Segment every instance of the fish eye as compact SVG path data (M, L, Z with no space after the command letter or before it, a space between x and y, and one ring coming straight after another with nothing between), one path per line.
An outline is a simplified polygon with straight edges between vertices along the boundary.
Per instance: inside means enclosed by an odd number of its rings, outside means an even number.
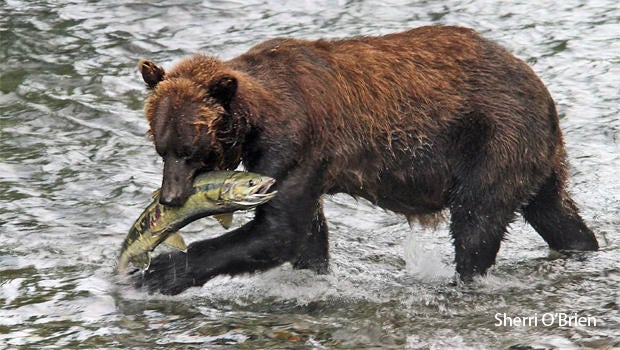
M255 186L257 184L255 180L252 179L248 181L248 186L251 187Z

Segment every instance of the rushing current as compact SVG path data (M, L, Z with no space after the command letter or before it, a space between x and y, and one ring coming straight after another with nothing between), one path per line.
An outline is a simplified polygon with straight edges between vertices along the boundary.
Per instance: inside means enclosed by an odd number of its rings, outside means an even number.
M485 0L369 1L239 1L52 1L2 0L0 8L0 349L58 348L337 349L472 349L607 348L620 346L620 6L616 0L498 1ZM142 108L146 90L136 67L139 58L149 58L168 68L183 56L199 51L229 59L261 41L278 36L311 38L385 34L427 24L452 24L472 27L503 45L531 65L547 85L557 104L570 162L570 191L600 243L601 251L568 259L550 252L541 237L519 217L511 226L490 274L468 286L454 285L453 246L445 223L433 230L407 224L404 218L343 194L326 198L326 215L330 230L331 273L323 276L285 265L261 274L217 278L175 297L147 294L113 273L123 238L161 181L162 164L146 135L147 127ZM218 236L224 231L213 219L202 219L183 229L187 242ZM252 212L237 216L236 226L252 218Z

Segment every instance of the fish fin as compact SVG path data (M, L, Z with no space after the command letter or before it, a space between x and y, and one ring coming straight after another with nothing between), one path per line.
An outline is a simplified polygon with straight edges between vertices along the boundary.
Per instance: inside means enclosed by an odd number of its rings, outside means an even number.
M226 229L230 228L232 225L233 217L233 213L227 213L223 214L219 214L213 215L213 219L214 217L221 225L223 227Z
M178 249L182 251L186 251L187 250L187 246L179 232L174 232L174 233L167 237L167 239L163 242L167 245L174 248Z
M158 199L160 196L161 189L159 188L155 190L152 194L152 198L154 199Z

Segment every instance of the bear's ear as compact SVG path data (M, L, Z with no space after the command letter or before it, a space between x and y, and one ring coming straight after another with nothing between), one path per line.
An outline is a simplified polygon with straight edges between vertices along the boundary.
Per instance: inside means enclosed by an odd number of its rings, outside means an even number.
M138 69L139 69L146 84L149 89L153 89L158 83L164 79L165 73L164 69L158 66L151 61L143 59L139 61L138 65Z
M238 83L236 78L230 75L224 75L217 78L209 85L209 94L219 102L221 103L224 108L228 109L231 101L235 94L237 90Z

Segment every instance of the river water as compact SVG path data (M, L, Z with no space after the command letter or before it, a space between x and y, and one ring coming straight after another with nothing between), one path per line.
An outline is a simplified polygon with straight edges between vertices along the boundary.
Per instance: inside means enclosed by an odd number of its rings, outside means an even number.
M41 1L7 0L0 3L0 348L173 348L228 349L286 348L307 349L453 349L607 348L620 346L620 112L620 6L616 0L500 1L465 0L453 1L275 1ZM468 286L453 286L453 250L445 224L434 230L408 226L405 219L344 195L326 198L326 213L331 233L331 273L320 276L285 265L262 274L219 278L174 297L146 294L114 276L113 269L123 237L160 182L162 164L145 134L147 128L141 105L146 93L135 63L147 57L167 67L183 56L200 51L231 59L264 39L286 35L309 38L383 34L425 24L455 24L473 27L506 47L533 66L556 99L570 159L570 190L602 246L599 252L569 259L550 253L542 239L519 218L511 226L491 274ZM187 241L216 236L223 231L213 219L204 219L183 229ZM583 317L582 322L568 322L564 315ZM248 212L236 218L238 224L252 217Z

